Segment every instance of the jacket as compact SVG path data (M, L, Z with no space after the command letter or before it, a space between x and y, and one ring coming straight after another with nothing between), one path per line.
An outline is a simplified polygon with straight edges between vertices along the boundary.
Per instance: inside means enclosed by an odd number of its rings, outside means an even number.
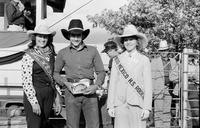
M125 51L125 52L121 54L118 56L121 63L130 76L134 79L136 83L140 86L144 93L144 99L138 94L134 87L130 86L126 81L120 72L119 69L117 69L115 61L113 61L113 65L111 70L110 83L108 92L108 96L107 107L109 108L113 108L121 105L125 103L127 103L131 105L135 105L141 107L142 109L151 110L152 106L152 82L151 69L151 65L149 59L144 55L143 55L136 51L129 58L129 53Z

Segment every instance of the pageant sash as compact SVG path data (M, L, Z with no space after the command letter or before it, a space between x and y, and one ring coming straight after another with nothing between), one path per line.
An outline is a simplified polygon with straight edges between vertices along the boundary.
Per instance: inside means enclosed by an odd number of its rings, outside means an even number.
M43 57L41 57L43 56L38 54L33 50L28 50L25 52L29 55L37 62L47 75L51 81L51 82L53 86L54 84L54 80L52 76L52 72L49 61L48 61ZM61 90L57 84L55 84L55 88L54 85L53 88L54 88L57 90L60 95L61 95Z
M130 76L123 66L120 62L119 58L118 57L117 55L114 59L116 63L117 68L122 75L123 77L129 85L131 85L142 98L143 100L144 96L144 93L140 86L137 84L133 78L134 77L130 77Z

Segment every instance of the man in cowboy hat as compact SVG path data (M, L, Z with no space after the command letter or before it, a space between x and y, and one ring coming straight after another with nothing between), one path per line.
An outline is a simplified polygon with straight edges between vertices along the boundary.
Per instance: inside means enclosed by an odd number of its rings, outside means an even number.
M65 38L70 41L70 46L67 47L60 50L56 58L55 64L54 77L56 81L64 88L66 88L65 91L66 117L67 115L67 127L72 128L79 128L79 123L81 110L82 110L86 121L87 128L99 128L99 116L97 96L95 93L98 88L104 83L105 73L104 67L100 56L96 48L92 46L89 46L84 43L84 40L88 35L90 31L89 29L84 30L82 22L80 19L72 19L69 24L68 30L64 29L60 30ZM73 89L75 84L76 84L84 80L87 80L89 86L85 89L83 89L81 93L75 94ZM61 77L60 72L64 67L65 73L65 78ZM94 82L95 76L94 78L94 73L96 73L96 79Z
M153 92L154 94L154 115L155 127L157 127L170 128L171 116L171 107L172 97L170 94L174 93L173 92L174 85L176 85L178 81L178 64L174 58L169 58L169 48L166 40L161 40L159 44L158 52L159 50L160 55L155 58L154 57L151 61L152 69L152 76L154 88Z
M140 53L140 50L146 48L148 41L146 37L143 33L138 32L134 25L127 25L124 30L123 35L121 35L122 41L126 50L122 53L116 57L115 57L113 61L113 65L111 71L110 82L108 92L108 97L107 104L108 112L110 116L115 118L114 127L117 128L146 128L146 122L151 110L152 106L152 88L151 73L151 69L150 60L144 55Z

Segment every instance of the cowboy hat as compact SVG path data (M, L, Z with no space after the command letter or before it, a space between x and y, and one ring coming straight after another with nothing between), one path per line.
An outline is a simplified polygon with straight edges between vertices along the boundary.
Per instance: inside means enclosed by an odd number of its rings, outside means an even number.
M110 50L113 49L117 49L117 44L113 41L109 41L105 43L104 46L104 50L102 50L102 53L106 53Z
M164 50L168 50L169 48L166 40L161 40L159 44L159 46L158 50L160 51Z
M124 38L136 36L140 42L139 45L143 46L141 47L144 48L147 46L148 42L148 40L146 36L145 35L145 34L138 32L137 28L133 25L127 25L124 29L123 34L118 37L121 37L123 39Z
M30 36L38 34L49 35L55 36L56 32L57 31L50 31L48 26L46 25L39 25L37 26L36 26L34 30L29 30L28 29L27 34Z
M82 21L79 19L72 19L69 24L68 30L65 29L61 29L61 31L64 37L68 40L70 40L69 35L70 37L70 33L77 34L81 34L82 32L82 36L83 40L89 35L90 30L88 29L84 30L83 27Z

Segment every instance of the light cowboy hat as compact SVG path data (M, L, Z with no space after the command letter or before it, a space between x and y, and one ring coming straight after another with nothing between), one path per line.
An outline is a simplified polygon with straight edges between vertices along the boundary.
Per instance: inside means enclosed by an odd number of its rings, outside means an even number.
M169 47L166 40L161 40L159 44L159 46L158 50L160 51L164 50L168 50L169 48Z
M145 35L145 34L138 32L137 28L133 25L127 25L124 29L123 34L118 37L121 37L123 40L123 38L135 36L138 37L139 42L140 40L139 46L140 44L143 49L146 48L147 44L148 46L148 40L146 36Z
M68 40L70 40L70 33L75 34L82 34L82 38L83 40L89 35L90 31L89 29L84 30L82 22L80 19L72 19L69 24L68 29L69 30L63 29L61 29L61 31L64 37Z
M27 33L29 36L40 34L46 35L50 35L55 36L56 32L57 31L50 31L48 26L46 25L39 25L37 26L36 26L34 30L28 30Z

